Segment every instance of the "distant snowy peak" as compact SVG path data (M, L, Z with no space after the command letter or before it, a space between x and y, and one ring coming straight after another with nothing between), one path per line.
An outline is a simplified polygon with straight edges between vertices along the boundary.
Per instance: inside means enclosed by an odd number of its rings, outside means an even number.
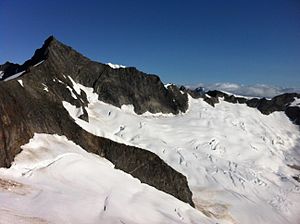
M107 63L107 66L108 64L111 68L115 69L126 68L126 66L122 65L115 64L111 63Z
M233 83L215 83L211 84L199 83L200 84L192 85L186 85L187 88L194 89L198 87L202 87L205 91L213 90L217 90L228 93L238 96L255 97L260 98L262 97L271 98L278 95L285 93L291 93L295 92L298 93L300 92L300 88L283 88L275 86L268 85L262 84L249 85L245 85Z

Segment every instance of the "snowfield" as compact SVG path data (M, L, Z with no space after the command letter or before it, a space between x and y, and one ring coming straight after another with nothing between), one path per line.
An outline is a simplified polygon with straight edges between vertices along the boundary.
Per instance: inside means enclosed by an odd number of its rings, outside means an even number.
M17 156L10 169L0 168L0 224L7 224L61 223L68 224L97 224L101 223L110 224L134 224L187 223L215 223L215 222L187 204L182 202L174 197L147 185L120 170L115 170L112 163L101 157L88 153L80 147L63 136L44 134L35 134L28 144L22 146L23 151Z
M283 112L275 112L267 116L260 113L257 109L248 107L242 104L233 104L222 101L213 107L202 100L189 97L189 109L185 114L174 115L152 114L148 113L141 115L135 114L131 105L124 105L121 109L102 102L98 100L98 95L94 93L92 88L88 88L76 83L72 80L74 89L80 96L80 89L85 92L90 103L86 109L89 116L89 123L78 118L82 112L82 108L77 108L68 102L63 102L63 104L78 125L95 135L111 139L115 141L143 148L155 153L173 168L187 176L197 209L210 218L216 218L218 222L239 223L299 223L300 217L300 183L291 177L299 174L299 171L287 165L300 165L300 152L299 127L295 125L287 118Z

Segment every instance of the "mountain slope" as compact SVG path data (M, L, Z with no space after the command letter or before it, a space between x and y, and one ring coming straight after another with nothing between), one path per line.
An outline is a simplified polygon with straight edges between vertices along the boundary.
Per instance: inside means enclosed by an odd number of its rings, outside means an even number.
M35 134L28 144L22 146L23 151L16 157L15 161L10 169L0 169L0 224L15 223L87 223L91 224L96 223L170 223L213 223L206 217L188 205L167 194L147 185L119 170L114 169L113 164L101 157L88 153L80 147L62 136L43 134Z
M165 89L158 76L152 75L148 75L139 71L133 67L114 69L107 65L91 61L71 48L63 44L51 36L46 40L41 48L36 51L33 57L21 66L9 63L7 63L0 67L0 72L2 69L4 73L3 78L8 77L13 74L11 71L32 73L41 80L39 82L43 81L48 77L63 79L62 75L70 75L76 81L86 86L91 87L99 94L99 99L116 106L120 106L124 104L134 104L136 113L142 113L148 111L153 112L176 113L187 110L187 104L181 105L177 103L172 94L172 92ZM41 66L35 69L34 65L46 60ZM41 73L48 75L42 78ZM9 64L12 66L7 66Z
M111 69L109 66L90 61L75 51L59 42L52 37L46 40L42 49L46 52L46 56L41 61L35 60L38 64L27 68L25 73L17 79L11 80L4 82L0 82L0 134L2 141L0 141L0 166L4 166L9 167L14 158L21 150L20 146L25 144L33 137L34 133L44 133L64 135L69 139L89 151L103 156L113 162L117 168L121 169L127 172L131 172L133 176L138 178L143 182L169 193L193 206L192 195L188 187L187 182L185 177L164 163L158 156L145 150L116 143L106 139L90 134L78 126L68 114L62 104L63 101L67 101L83 109L82 119L88 120L87 114L84 109L87 103L85 92L76 92L70 79L66 75L72 76L73 78L92 85L95 81L99 81L98 76L102 70L106 70L112 73L112 76L116 76L115 70ZM157 77L147 76L144 77L140 74L136 80L141 85L146 85L147 83L155 90L156 86L162 85ZM169 105L154 101L158 108L166 108L166 110L173 110ZM168 97L162 97L163 102L167 101ZM151 168L155 166L155 173ZM162 87L165 94L167 90ZM151 104L145 103L146 107ZM145 160L150 162L145 164ZM95 83L94 88L98 87ZM126 92L123 97L126 98Z

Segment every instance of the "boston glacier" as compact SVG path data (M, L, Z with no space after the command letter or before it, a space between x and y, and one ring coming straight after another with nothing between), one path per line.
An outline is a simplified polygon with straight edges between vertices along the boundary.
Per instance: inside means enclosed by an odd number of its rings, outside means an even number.
M8 62L0 66L0 167L0 223L146 223L281 223L298 224L300 219L300 109L299 105L300 93L285 93L271 99L236 96L219 91L205 91L163 84L158 76L146 74L132 67L94 62L50 36L42 47L36 50L32 58L21 65Z

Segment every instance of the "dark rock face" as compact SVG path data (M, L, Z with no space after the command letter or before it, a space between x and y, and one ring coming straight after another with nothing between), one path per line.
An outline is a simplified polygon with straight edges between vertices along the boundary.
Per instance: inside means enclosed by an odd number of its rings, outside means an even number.
M276 96L270 100L264 99L266 98L258 99L252 99L247 101L246 104L251 107L254 107L260 110L262 113L267 115L275 111L284 111L289 105L289 103L293 102L295 97L300 97L300 94L292 93L287 93L277 96Z
M0 80L4 80L6 78L21 71L21 70L19 71L19 69L20 65L8 62L4 63L6 64L0 65L0 72L1 70L4 74L3 75L0 79Z
M193 90L189 89L186 89L183 85L182 87L181 85L180 90L187 93L192 97L197 99L200 98L204 98L206 93L202 87L199 87Z
M42 66L55 77L59 74L63 74L66 76L70 76L76 81L88 87L92 87L99 96L99 99L105 102L119 107L124 104L131 104L135 107L135 112L139 114L143 113L147 111L154 113L160 112L167 113L177 113L186 109L176 102L177 100L173 98L174 94L166 89L158 76L154 75L149 75L139 71L133 67L117 69L114 69L107 65L91 61L69 47L52 38L50 42L43 44L47 46L47 66Z
M300 108L298 107L291 107L290 105L294 100L296 98L300 98L300 94L294 93L287 93L275 97L270 100L264 99L266 98L259 99L255 99L247 100L246 103L248 106L257 108L260 112L266 115L268 115L276 111L284 111L286 115L290 118L291 121L298 125L300 125Z
M285 111L286 114L295 124L300 125L300 107L287 107Z
M187 93L182 91L175 85L169 85L167 89L170 93L172 99L173 97L173 101L176 106L176 107L181 108L182 111L186 111L188 108L188 97Z
M157 76L147 75L133 68L128 68L115 70L106 65L91 61L73 50L50 37L41 49L37 50L31 61L26 64L26 73L21 77L24 88L15 80L0 83L0 167L9 167L15 156L21 151L20 146L28 142L33 137L34 133L44 133L64 135L69 139L89 151L105 157L121 169L144 182L170 194L193 206L192 195L187 183L186 177L174 170L156 155L146 150L117 143L107 139L90 134L77 125L62 105L62 100L83 108L87 105L86 95L82 90L79 96L74 89L69 76L77 82L89 87L93 87L98 94L100 99L117 106L127 103L133 104L137 112L141 113L146 111L155 112L171 112L176 113L187 108L185 96L176 89L169 90L164 87ZM73 98L68 88L71 88L77 99ZM80 119L88 120L87 112ZM39 66L32 66L44 60ZM46 86L47 91L43 90Z
M32 58L28 60L23 64L21 65L8 62L2 65L0 65L0 71L2 71L5 73L4 74L1 80L3 80L10 76L11 76L19 72L26 71L28 71L30 67L31 67L46 59L48 54L48 49L49 45L54 39L53 35L52 37L51 35L44 43L44 44L42 47L42 48L36 50Z
M133 147L129 147L125 145L115 143L110 140L110 147L105 147L103 153L105 158L106 158L115 164L116 168L121 169L130 174L139 178L143 182L147 183L152 186L163 186L163 188L157 188L166 192L167 192L188 203L194 207L194 204L192 200L192 195L187 185L186 178L181 174L175 171L169 166L166 163L162 162L160 158L151 152L145 153L144 150ZM152 175L145 175L145 173L150 174Z
M219 98L220 97L224 97L225 99L225 96L229 96L227 94L217 90L212 90L214 91L208 91L206 94L212 97Z

